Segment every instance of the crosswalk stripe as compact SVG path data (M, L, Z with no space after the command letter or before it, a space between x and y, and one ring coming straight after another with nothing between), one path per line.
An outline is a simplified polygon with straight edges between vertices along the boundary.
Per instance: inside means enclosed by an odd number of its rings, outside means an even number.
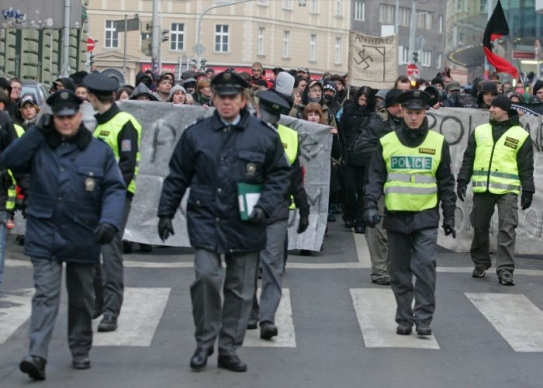
M353 232L357 254L359 262L359 268L371 268L371 262L369 250L366 239L364 234L358 234Z
M275 323L278 328L278 335L271 340L263 340L259 338L260 332L259 328L256 330L247 330L243 346L246 347L296 347L296 342L294 325L293 321L290 291L288 288L282 288L282 297L276 315L276 319ZM261 288L256 294L260 297Z
M93 346L150 346L154 335L161 319L170 295L170 288L125 288L123 304L121 314L119 318L117 331L105 333L97 333L97 326L100 320L95 320L93 323L95 334L93 337Z
M26 289L17 291L17 294L5 294L0 297L0 345L4 343L19 327L27 321L31 313L31 297L34 291L33 289Z
M543 312L526 297L522 294L473 293L465 293L468 298L494 327L509 344L515 352L543 352Z
M370 289L350 289L350 291L357 317L362 333L366 348L407 348L430 349L441 349L434 336L422 337L415 335L396 335L396 328L397 325L395 321L396 305L395 299L392 290Z

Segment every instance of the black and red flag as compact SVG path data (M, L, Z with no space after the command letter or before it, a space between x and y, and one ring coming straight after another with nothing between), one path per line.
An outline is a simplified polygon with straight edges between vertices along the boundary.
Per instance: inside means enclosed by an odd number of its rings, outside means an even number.
M517 80L519 76L519 73L516 67L511 64L508 60L492 52L492 42L503 37L504 36L509 34L509 28L507 22L500 0L498 0L497 4L486 26L483 39L483 45L486 57L489 63L496 68L496 72L502 72L510 74Z

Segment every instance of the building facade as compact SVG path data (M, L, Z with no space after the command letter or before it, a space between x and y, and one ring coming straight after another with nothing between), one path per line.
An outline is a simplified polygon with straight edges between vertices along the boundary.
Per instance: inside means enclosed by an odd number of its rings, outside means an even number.
M313 74L321 74L326 71L334 73L347 73L348 41L352 0L258 0L239 2L220 0L160 0L159 5L159 21L161 34L160 51L160 71L172 71L178 79L184 70L198 66L197 58L205 62L205 66L221 69L229 67L249 69L253 62L259 61L268 69L279 67L289 69L307 65ZM122 83L134 83L137 72L152 67L149 47L153 0L90 0L88 8L89 35L97 41L93 54L93 60L98 70L116 78ZM139 18L141 27L138 31L116 32L115 21L124 20L126 14L128 19ZM201 17L201 46L197 47L198 26ZM220 6L205 12L210 7ZM169 39L162 42L164 36Z

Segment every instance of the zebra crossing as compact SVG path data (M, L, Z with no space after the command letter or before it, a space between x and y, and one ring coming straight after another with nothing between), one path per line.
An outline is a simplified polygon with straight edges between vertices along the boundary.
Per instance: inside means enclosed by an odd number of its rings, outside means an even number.
M501 340L506 341L514 352L543 352L543 311L539 308L523 294L493 293L463 293L464 297L475 306L481 319L488 321L496 330ZM394 317L396 305L392 291L388 289L366 288L349 288L353 307L365 348L402 348L440 350L439 339L439 329L435 328L435 336L424 337L396 335ZM94 336L94 346L103 347L150 347L167 307L171 292L171 288L126 288L122 317L119 321L119 329L111 333L104 333ZM296 338L296 315L293 311L291 299L296 297L289 288L283 288L283 297L276 316L276 325L280 328L279 335L269 342L259 339L259 330L247 330L244 347L281 348L296 348L298 344ZM4 343L27 322L30 316L32 289L25 289L5 294L0 299L0 352ZM97 319L93 325L99 324Z

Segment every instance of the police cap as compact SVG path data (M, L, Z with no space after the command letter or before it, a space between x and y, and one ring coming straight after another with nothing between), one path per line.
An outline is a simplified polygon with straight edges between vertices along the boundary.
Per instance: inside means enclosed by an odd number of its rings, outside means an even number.
M106 76L101 73L91 73L86 76L83 80L83 85L87 87L92 94L103 95L110 95L116 91L120 87L117 81L110 77Z
M422 109L426 109L427 105L430 105L431 99L430 95L424 91L418 90L410 90L400 94L396 98L396 103L401 104L403 108L417 110Z
M229 71L225 71L216 75L211 81L211 85L216 93L223 96L234 95L238 94L244 92L242 91L250 86L239 74Z
M55 116L71 116L76 114L79 110L80 106L83 102L83 100L77 96L76 96L74 92L70 90L59 90L51 95L47 98L46 103L51 106L52 111Z
M278 114L283 114L285 115L289 113L291 107L289 102L279 95L278 94L268 90L260 92L256 94L259 99L259 106L267 111L271 113Z

